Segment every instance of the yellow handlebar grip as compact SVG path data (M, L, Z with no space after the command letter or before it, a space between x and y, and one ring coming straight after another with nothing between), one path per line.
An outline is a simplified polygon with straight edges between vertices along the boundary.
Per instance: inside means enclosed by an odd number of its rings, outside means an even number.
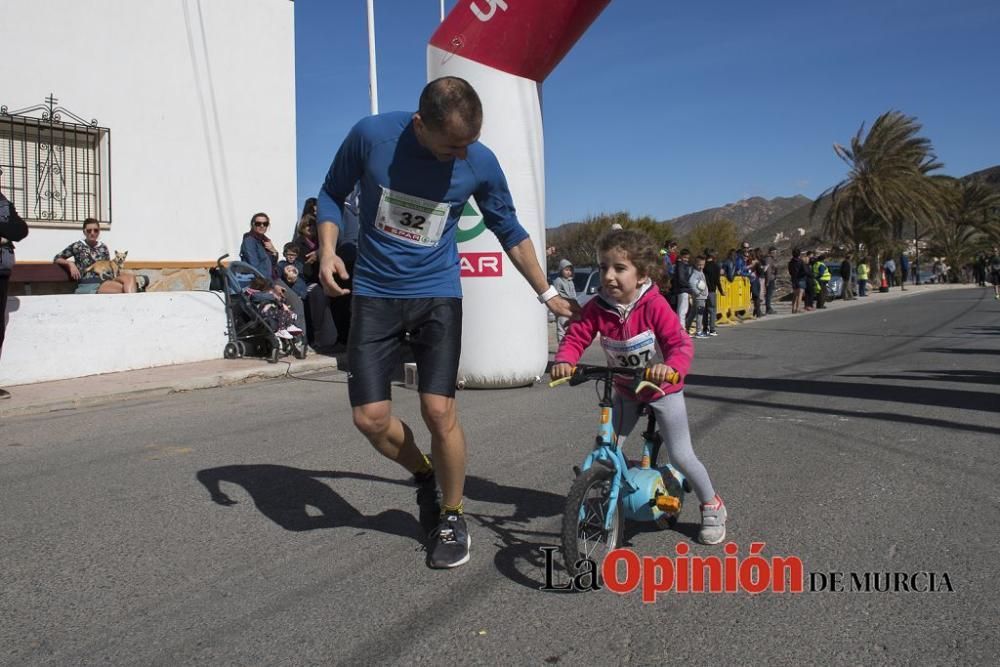
M569 382L572 376L566 377L552 381L549 384L550 387L553 388L557 386Z

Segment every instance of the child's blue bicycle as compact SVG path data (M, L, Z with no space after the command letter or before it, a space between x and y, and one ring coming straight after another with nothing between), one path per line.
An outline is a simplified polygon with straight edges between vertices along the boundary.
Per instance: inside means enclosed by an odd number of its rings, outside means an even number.
M689 482L670 463L657 467L657 459L662 443L653 414L643 407L648 416L647 426L643 434L643 453L640 463L630 465L624 456L615 431L612 397L614 376L633 377L635 389L652 388L659 391L659 386L648 381L649 369L577 365L570 377L551 382L550 386L568 383L572 386L592 380L603 383L603 394L599 405L601 409L600 427L593 450L576 470L577 476L568 495L562 524L562 551L565 565L571 576L577 574L583 562L589 559L599 566L605 555L617 547L621 539L625 519L655 523L660 529L675 526L683 505L684 493L691 490ZM677 383L676 372L670 379L670 383Z

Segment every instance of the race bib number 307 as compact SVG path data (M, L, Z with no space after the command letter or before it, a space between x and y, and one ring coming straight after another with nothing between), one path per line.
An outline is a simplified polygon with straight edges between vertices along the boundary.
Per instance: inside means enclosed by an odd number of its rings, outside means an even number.
M437 245L442 235L450 208L448 204L436 202L383 188L374 225L383 232L401 240L421 246L432 247Z
M625 341L615 340L605 337L601 337L601 344L610 365L622 367L639 368L647 366L656 354L656 342L652 331L646 331Z

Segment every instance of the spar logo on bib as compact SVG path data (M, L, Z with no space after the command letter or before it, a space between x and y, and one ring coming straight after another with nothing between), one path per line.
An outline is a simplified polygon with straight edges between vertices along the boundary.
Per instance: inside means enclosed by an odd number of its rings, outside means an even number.
M501 277L503 273L503 252L459 252L460 276L464 278L475 277ZM458 243L468 242L476 238L487 230L482 216L471 198L466 203L458 222L456 237Z

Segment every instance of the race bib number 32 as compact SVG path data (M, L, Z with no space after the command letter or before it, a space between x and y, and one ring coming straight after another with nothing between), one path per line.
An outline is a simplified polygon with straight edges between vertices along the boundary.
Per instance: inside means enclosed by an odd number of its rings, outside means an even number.
M382 188L382 192L374 225L383 232L401 240L421 246L432 247L437 245L442 235L450 208L448 204L436 202Z

